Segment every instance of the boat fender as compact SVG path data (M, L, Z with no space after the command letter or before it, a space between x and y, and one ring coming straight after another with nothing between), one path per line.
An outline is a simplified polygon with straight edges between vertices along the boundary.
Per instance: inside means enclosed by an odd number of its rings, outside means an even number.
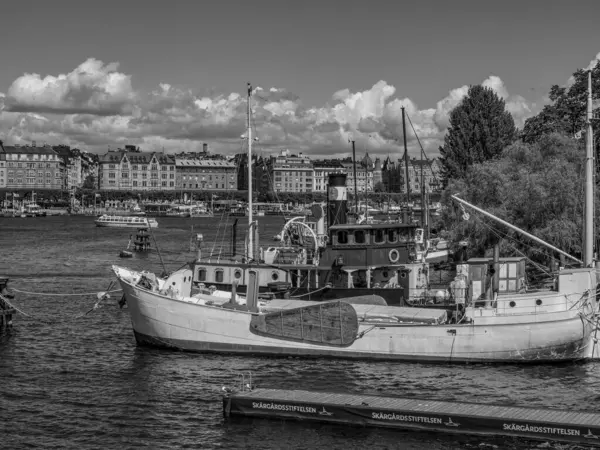
M399 261L400 255L398 250L396 249L392 249L389 253L389 258L390 262L395 263Z

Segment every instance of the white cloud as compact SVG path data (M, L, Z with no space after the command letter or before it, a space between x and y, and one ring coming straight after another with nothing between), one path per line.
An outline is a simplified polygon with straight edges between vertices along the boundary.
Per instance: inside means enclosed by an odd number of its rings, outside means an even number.
M244 133L246 118L246 92L200 96L191 91L162 82L151 92L143 93L134 91L130 75L119 72L117 63L106 64L91 58L68 74L42 77L36 74L25 74L14 81L5 96L0 94L0 127L8 132L3 136L5 142L47 141L53 144L62 143L99 151L127 143L139 145L148 150L178 151L200 149L203 142L208 142L213 150L225 153L239 152L242 144L239 136ZM333 94L329 103L316 107L306 107L299 97L283 88L254 88L253 95L254 124L260 141L257 147L267 152L287 148L319 156L339 155L349 151L349 139L356 140L357 148L376 155L402 154L402 130L401 107L407 112L407 138L410 153L417 156L419 151L412 125L429 156L435 155L447 129L449 112L466 96L469 86L462 86L452 90L432 108L421 109L411 98L397 98L395 87L381 79L371 87L356 93L343 88ZM501 79L494 74L481 83L493 89L503 98L518 124L531 113L531 105L521 96L511 95Z
M110 63L105 65L102 61L90 58L68 74L61 74L57 76L48 75L42 79L40 75L27 73L15 80L8 90L6 103L8 111L25 112L31 111L51 113L89 113L101 115L111 115L128 112L128 107L134 96L131 84L131 76L118 72L118 63Z

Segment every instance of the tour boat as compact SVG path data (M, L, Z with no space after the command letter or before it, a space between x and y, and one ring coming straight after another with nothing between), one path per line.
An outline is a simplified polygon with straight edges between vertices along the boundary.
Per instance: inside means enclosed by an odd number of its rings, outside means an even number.
M217 289L210 280L202 280L197 263L173 273L164 280L148 272L139 272L116 266L113 270L121 285L131 316L133 331L138 344L189 351L268 355L441 362L535 363L595 359L599 357L598 339L599 319L592 242L592 183L586 183L586 244L581 268L565 269L556 272L553 290L527 292L521 278L524 273L524 258L500 258L496 247L493 262L487 259L472 259L457 268L457 276L450 286L455 304L451 307L433 304L426 307L388 306L379 293L394 289L399 282L397 276L407 281L406 286L424 298L430 298L426 287L428 269L426 263L414 259L414 241L398 242L398 228L383 225L385 231L394 230L391 234L396 247L390 249L388 237L373 225L335 225L335 219L345 207L345 188L335 174L330 177L329 199L336 201L331 205L328 233L316 237L316 244L328 242L332 251L338 252L339 258L333 258L330 264L345 274L350 298L316 302L309 299L261 299L259 294L261 279L265 272L259 263L231 264L227 270L233 281L230 294ZM361 251L386 255L389 259L387 276L394 276L379 290L353 290L352 268L346 259ZM585 180L593 180L593 150L589 144ZM251 152L250 104L251 88L248 89L247 140ZM300 255L290 264L303 270L306 254ZM254 255L251 226L246 255ZM319 273L306 273L307 285L319 279ZM282 266L273 264L272 275L283 276ZM246 285L245 295L237 294L237 283ZM549 245L507 223L503 223L545 245ZM381 247L366 247L364 239L371 239ZM454 195L455 201L483 212ZM305 275L297 272L290 282L295 283ZM591 124L591 95L588 101L588 120ZM404 236L412 237L411 224L404 224L408 231ZM326 252L317 248L312 259ZM349 235L351 228L362 232ZM568 257L575 258L558 249L552 248ZM593 131L588 127L588 140ZM371 282L367 276L367 288Z
M95 221L96 226L101 227L109 227L132 228L139 228L144 227L157 228L158 226L156 219L139 216L126 216L106 215L106 214L97 218Z

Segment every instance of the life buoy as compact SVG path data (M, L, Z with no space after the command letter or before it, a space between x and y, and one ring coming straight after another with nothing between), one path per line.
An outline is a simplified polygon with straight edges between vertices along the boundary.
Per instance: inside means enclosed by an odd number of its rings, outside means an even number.
M395 263L396 263L399 261L400 255L398 250L396 249L391 249L389 253L389 258L390 262Z

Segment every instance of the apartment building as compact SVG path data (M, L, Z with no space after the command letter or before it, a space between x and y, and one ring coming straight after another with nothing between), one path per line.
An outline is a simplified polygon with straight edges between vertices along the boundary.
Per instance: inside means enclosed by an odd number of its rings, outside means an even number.
M127 145L125 150L121 149L114 151L109 151L99 157L98 179L99 189L104 190L149 191L172 191L176 189L176 164L173 156L155 152L142 152Z
M61 189L62 185L62 181L60 167L60 159L58 155L51 147L46 145L39 147L33 141L32 145L24 146L18 145L10 146L0 145L2 152L2 157L0 161L4 167L0 167L0 178L5 180L4 182L0 181L0 186L9 189Z
M222 160L204 159L206 160L188 159L183 159L175 158L176 174L176 187L178 190L191 191L199 191L203 190L216 191L224 191L237 190L238 186L237 180L236 167L235 163Z

